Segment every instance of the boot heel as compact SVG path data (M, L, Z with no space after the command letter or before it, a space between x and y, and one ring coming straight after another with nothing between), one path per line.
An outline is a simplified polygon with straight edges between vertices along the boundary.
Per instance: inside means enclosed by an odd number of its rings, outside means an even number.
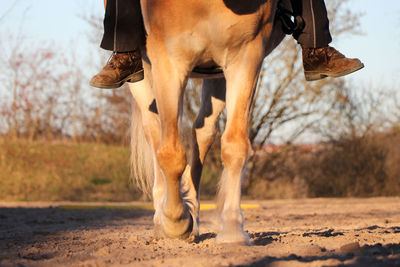
M316 73L304 72L305 77L306 81L314 81L322 79L327 77L328 76L320 73Z

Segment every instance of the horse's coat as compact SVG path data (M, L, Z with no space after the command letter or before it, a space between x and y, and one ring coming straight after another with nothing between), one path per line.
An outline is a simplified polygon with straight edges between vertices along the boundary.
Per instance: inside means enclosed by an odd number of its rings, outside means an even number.
M262 61L281 41L284 35L279 24L275 22L275 13L278 0L152 0L141 0L144 23L147 34L146 47L142 48L145 77L144 81L130 85L132 94L139 108L133 116L140 117L143 128L136 127L137 131L143 129L147 142L142 142L132 133L132 149L138 149L147 144L152 152L154 181L153 190L153 198L155 210L154 220L156 231L169 237L198 237L199 186L203 163L207 153L214 139L217 118L226 106L227 118L226 127L221 140L221 154L224 165L218 196L218 210L220 214L220 230L217 236L217 243L248 243L249 239L243 228L243 216L240 209L241 181L245 164L251 150L247 132L248 116ZM192 130L192 149L190 164L186 165L186 154L180 136L180 119L182 115L182 103L185 85L194 67L211 67L217 65L223 68L225 78L211 79L204 79L200 111ZM156 99L158 115L151 107ZM141 152L136 155L142 156Z

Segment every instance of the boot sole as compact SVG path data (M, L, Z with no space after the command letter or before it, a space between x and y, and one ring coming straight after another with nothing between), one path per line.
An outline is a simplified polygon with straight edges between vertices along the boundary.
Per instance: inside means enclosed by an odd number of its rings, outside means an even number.
M347 75L364 68L364 64L362 63L358 65L357 65L354 67L341 72L318 72L306 71L304 72L306 81L314 81L326 78L327 77L331 77L335 78Z
M145 71L141 70L128 76L122 80L115 83L101 83L90 81L90 86L102 89L115 89L120 87L126 82L132 82L132 83L140 81L144 79L144 72Z

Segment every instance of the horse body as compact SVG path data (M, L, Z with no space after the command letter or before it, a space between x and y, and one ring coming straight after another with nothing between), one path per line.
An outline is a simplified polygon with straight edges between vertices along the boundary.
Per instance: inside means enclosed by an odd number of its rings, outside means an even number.
M168 53L168 58L179 60L182 65L189 65L187 71L191 71L193 67L213 62L222 67L228 66L231 60L249 43L258 38L262 39L260 45L264 46L263 52L267 53L280 42L280 38L273 34L274 26L274 11L278 2L274 0L253 1L233 0L218 1L210 0L197 1L193 0L184 1L170 0L142 0L143 17L147 35L147 48L148 56L152 58L159 58L160 54L152 56L152 53ZM282 36L280 29L274 32Z
M278 0L259 0L255 1L235 0L141 0L144 23L147 34L146 46L142 50L145 75L144 81L130 85L132 94L139 108L136 116L140 116L147 144L152 152L154 176L153 197L155 211L154 220L156 231L169 237L190 237L194 238L198 237L199 185L203 162L215 136L217 118L225 107L227 112L226 127L221 140L221 154L224 166L218 198L218 210L221 214L220 221L221 229L217 236L217 242L225 243L248 243L248 236L243 230L243 218L240 207L241 183L244 167L251 149L247 133L248 115L263 58L280 43L284 36L279 24L275 22L275 11ZM184 89L194 67L211 67L219 65L223 70L225 78L204 79L200 111L194 123L192 133L192 149L190 164L186 165L186 153L180 137L180 122ZM132 134L133 140L132 148L137 148L141 145ZM157 105L156 111L152 106L155 98Z

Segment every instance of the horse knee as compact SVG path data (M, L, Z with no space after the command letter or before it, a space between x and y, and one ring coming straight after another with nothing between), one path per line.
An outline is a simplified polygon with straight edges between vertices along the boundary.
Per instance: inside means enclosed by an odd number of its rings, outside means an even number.
M165 176L180 177L184 170L186 166L186 154L183 145L179 143L173 144L171 142L162 144L157 153L157 158L159 165L163 171Z
M221 153L222 159L224 163L236 166L243 166L246 162L249 156L252 152L251 145L247 136L247 134L232 133L228 134L223 134L221 141Z

